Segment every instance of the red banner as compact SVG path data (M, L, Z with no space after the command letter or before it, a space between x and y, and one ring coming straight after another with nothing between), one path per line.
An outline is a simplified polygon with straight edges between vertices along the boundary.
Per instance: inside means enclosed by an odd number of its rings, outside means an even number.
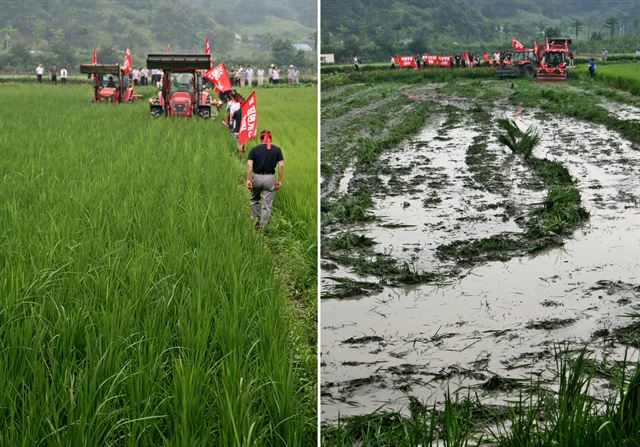
M452 56L445 56L437 55L423 54L422 58L426 66L427 65L447 67L452 66Z
M254 91L245 101L242 105L242 117L241 124L238 136L238 143L243 144L249 140L255 138L257 134L257 111L256 92Z
M217 92L223 92L231 89L232 88L227 72L224 62L222 62L215 67L208 70L204 75L204 77L210 80L214 85L214 87Z
M417 64L414 57L412 56L394 56L393 61L394 59L394 64L404 68L405 67L412 67L417 70Z
M97 56L96 47L94 46L92 58L92 63L93 65L97 64Z
M524 49L524 45L517 40L514 35L514 37L512 39L512 45L514 49L518 50L522 50Z
M124 74L129 74L132 70L132 59L131 55L130 50L131 49L127 48L125 55L124 63L122 67L122 70Z
M166 50L166 54L170 54L170 49L171 51L170 44L171 43L167 44Z

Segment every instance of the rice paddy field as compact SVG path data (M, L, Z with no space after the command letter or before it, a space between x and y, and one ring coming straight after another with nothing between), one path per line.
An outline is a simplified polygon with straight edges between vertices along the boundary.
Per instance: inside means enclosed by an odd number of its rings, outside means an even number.
M640 99L626 88L573 76L564 83L544 83L521 79L501 81L488 77L429 78L427 74L373 70L360 74L333 74L322 78L322 205L322 278L321 413L323 445L330 446L637 446L640 434L640 222Z
M270 129L286 160L283 188L276 195L272 222L265 232L257 232L249 217L248 192L244 187L244 161L237 158L235 143L218 116L210 120L150 118L146 100L124 105L92 104L90 85L59 87L7 83L0 86L0 346L0 445L95 446L183 446L187 445L300 446L316 443L316 212L316 87L258 90L258 127Z
M597 65L595 81L616 88L628 91L636 95L640 95L640 61L622 63L610 62L606 64L598 63ZM590 77L585 63L574 70L574 74L581 79L587 79Z

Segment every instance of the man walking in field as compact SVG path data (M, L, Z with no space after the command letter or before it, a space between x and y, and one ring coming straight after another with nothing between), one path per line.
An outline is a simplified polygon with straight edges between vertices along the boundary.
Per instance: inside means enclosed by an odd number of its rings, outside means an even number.
M246 171L246 186L251 192L251 216L256 222L256 229L260 229L266 227L270 219L272 212L272 206L276 190L281 189L283 178L284 164L284 160L281 148L271 143L272 135L269 130L263 130L260 134L260 141L261 143L251 149L248 156ZM275 173L277 167L278 173L278 181L275 180Z
M596 68L596 62L594 58L591 58L588 63L588 70L591 78L595 78Z

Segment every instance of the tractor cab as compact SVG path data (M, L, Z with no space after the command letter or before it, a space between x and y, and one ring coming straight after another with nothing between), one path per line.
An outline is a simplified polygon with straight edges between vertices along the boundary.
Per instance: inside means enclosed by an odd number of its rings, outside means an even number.
M517 64L529 62L533 62L535 65L536 57L535 53L533 49L525 49L520 51L516 51L515 55L514 56L514 62Z
M534 49L523 49L521 50L517 50L513 56L512 62L505 64L496 65L496 71L497 77L501 79L506 78L515 78L524 76L527 77L534 77L536 73L537 58Z
M147 67L151 69L159 69L163 71L162 86L156 97L150 100L150 112L153 117L166 116L180 116L189 117L195 115L205 118L211 117L211 98L203 85L202 71L210 67L210 55L149 54L147 60Z
M81 64L80 69L81 73L88 74L93 80L94 87L93 102L110 102L114 103L129 102L134 98L132 86L130 85L128 76L124 75L121 68L118 64Z
M542 82L557 81L562 81L567 79L566 60L569 52L568 45L571 44L571 39L565 38L547 38L544 44L536 45L536 54L539 60L537 70L537 79Z

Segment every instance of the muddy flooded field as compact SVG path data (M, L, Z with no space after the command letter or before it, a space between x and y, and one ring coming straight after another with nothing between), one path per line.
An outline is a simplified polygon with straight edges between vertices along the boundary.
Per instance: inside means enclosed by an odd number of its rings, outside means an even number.
M323 288L322 315L322 418L328 424L342 416L366 414L382 409L407 412L412 398L430 404L441 402L447 390L475 394L485 402L501 404L527 388L533 376L553 385L557 348L579 349L586 346L594 361L612 368L625 357L637 360L640 347L640 325L627 315L640 310L640 151L632 142L605 126L501 100L488 102L484 97L462 99L446 89L413 86L396 88L395 94L406 98L391 114L409 113L417 103L428 104L426 118L420 128L394 145L380 152L374 167L363 162L359 150L369 142L345 137L343 128L331 123L323 129L330 144L328 161L333 166L323 184ZM543 176L498 140L500 118L510 118L522 129L532 128L541 136L532 156L564 166L572 178L586 217L568 232L548 232L531 240L531 217L548 205L550 193ZM639 108L594 95L594 100L619 120L639 120ZM373 107L351 113L354 128L366 129L366 117L378 110ZM385 87L347 87L343 96L380 93ZM603 376L594 392L602 396L611 392L611 385ZM487 244L515 240L506 247ZM332 103L323 104L323 116ZM495 82L497 89L509 88Z

